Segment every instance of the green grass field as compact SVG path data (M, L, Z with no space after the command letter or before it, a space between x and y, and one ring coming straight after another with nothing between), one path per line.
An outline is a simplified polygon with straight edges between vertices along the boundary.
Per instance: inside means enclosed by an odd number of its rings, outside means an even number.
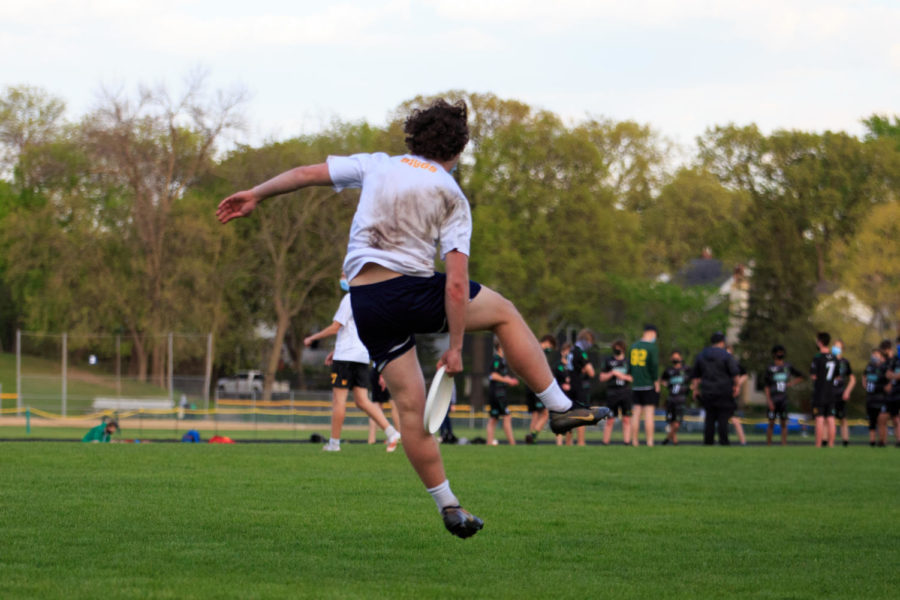
M382 446L348 445L340 454L325 454L314 444L249 445L0 443L0 598L642 598L896 598L897 588L900 449L859 446L835 449L742 447L577 448L460 446L443 448L451 482L466 507L485 519L485 529L469 541L450 537L401 452L388 456Z

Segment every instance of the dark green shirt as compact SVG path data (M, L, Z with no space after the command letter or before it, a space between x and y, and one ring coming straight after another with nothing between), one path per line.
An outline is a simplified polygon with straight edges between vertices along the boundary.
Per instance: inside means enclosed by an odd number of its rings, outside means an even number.
M83 442L110 442L110 436L106 431L106 424L101 424L89 430L82 439Z
M657 343L640 340L631 345L628 355L629 362L628 373L633 376L632 390L644 390L654 388L656 382L658 378L658 367L659 363Z

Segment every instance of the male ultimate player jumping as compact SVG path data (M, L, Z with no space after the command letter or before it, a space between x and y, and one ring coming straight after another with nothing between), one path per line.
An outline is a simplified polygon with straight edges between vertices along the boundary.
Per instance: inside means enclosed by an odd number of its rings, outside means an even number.
M501 341L509 364L550 411L550 429L559 434L579 426L597 423L609 414L608 408L575 408L554 379L537 340L512 303L494 291L468 279L468 261L472 228L469 203L451 174L468 140L467 111L465 103L450 104L440 99L427 108L413 111L404 124L409 154L392 157L383 153L328 157L327 162L293 168L249 190L238 192L221 201L216 214L221 223L249 215L265 198L311 186L333 186L337 192L347 188L362 188L351 227L344 269L350 281L352 308L359 334L377 368L381 370L398 410L404 452L440 510L447 530L460 537L470 537L483 527L482 520L462 509L447 480L437 441L423 427L425 383L415 350L415 333L449 332L449 346L438 362L451 375L462 372L462 348L464 331L489 330ZM434 258L439 243L447 274L434 272Z

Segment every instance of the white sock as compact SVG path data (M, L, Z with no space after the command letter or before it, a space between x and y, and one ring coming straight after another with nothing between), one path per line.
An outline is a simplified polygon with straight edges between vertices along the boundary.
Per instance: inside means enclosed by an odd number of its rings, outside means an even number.
M393 436L393 435L397 433L397 431L392 425L388 425L388 427L384 430L387 437L389 438Z
M439 511L448 506L459 506L459 501L450 489L449 481L445 479L444 482L433 488L428 488L427 490L432 496L435 501Z
M565 394L559 386L555 379L544 391L537 393L537 397L541 400L545 407L554 412L564 412L569 410L573 406L572 402Z
M340 446L340 439L330 438L329 440L329 444L333 446Z

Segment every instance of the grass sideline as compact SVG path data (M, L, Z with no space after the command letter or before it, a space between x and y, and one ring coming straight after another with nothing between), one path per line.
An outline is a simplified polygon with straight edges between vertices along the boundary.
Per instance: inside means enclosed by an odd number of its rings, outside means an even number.
M520 448L450 447L443 449L452 484L466 506L486 520L486 529L470 540L457 540L444 531L437 513L402 454L387 455L382 448L353 444L338 454L326 454L314 445L140 445L0 443L0 531L0 596L4 598L492 598L896 598L897 534L900 452L893 448L668 448Z

